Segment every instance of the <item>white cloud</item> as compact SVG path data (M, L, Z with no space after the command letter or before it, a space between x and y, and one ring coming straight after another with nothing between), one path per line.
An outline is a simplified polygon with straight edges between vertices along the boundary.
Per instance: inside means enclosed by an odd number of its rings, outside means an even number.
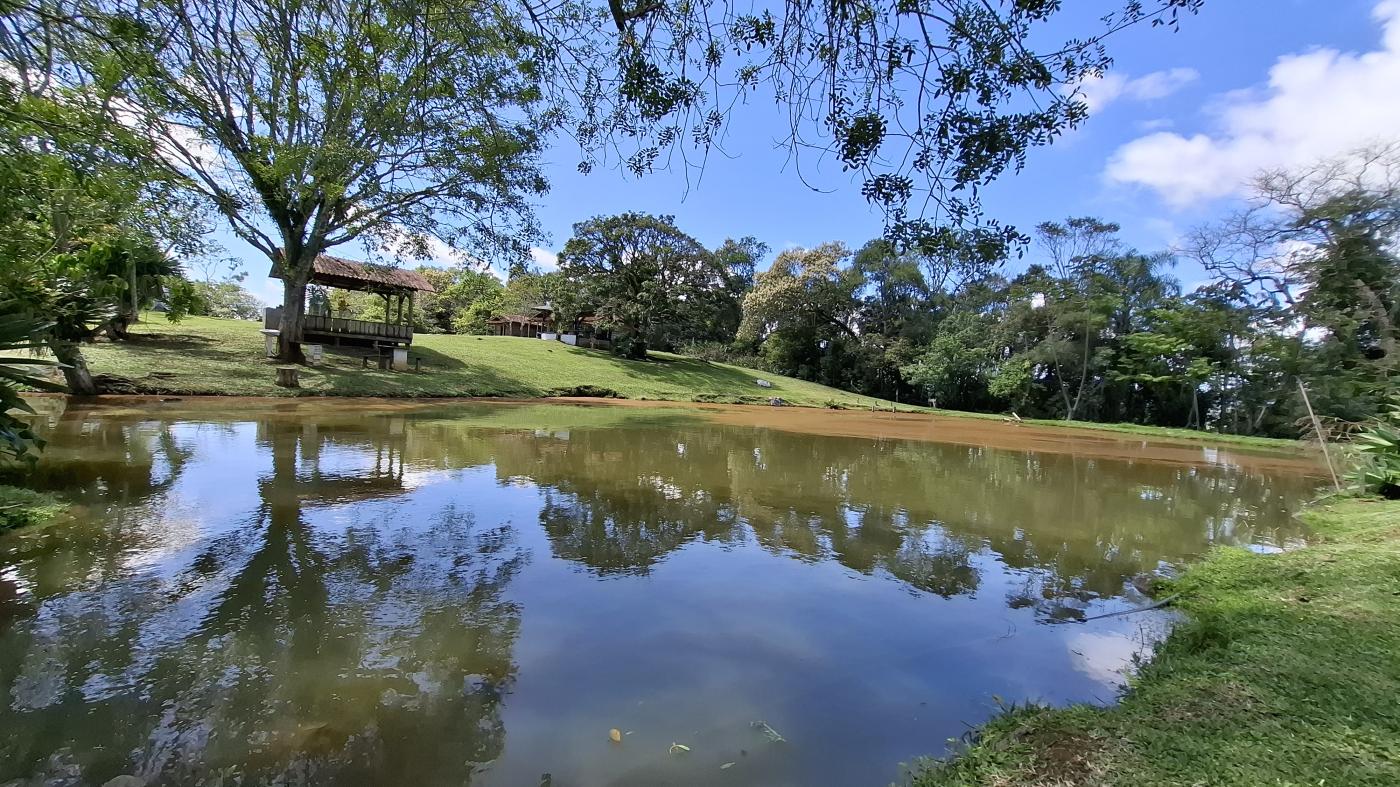
M1182 232L1178 226L1170 220L1155 217L1144 220L1144 227L1158 237L1163 245L1168 248L1176 248L1181 244Z
M275 307L283 305L284 291L282 281L269 278L255 279L250 278L244 286L267 307Z
M1262 169L1296 166L1343 154L1381 139L1400 137L1400 101L1394 100L1400 80L1400 0L1385 0L1374 7L1373 15L1382 26L1381 48L1360 54L1321 48L1279 57L1270 69L1267 84L1256 89L1226 93L1207 112L1214 116L1216 131L1188 136L1159 130L1121 146L1109 160L1104 176L1111 182L1149 187L1175 208L1240 193L1249 178Z
M1199 78L1199 73L1192 68L1174 68L1154 72L1135 78L1112 72L1085 80L1069 91L1078 95L1091 114L1096 114L1115 101L1120 100L1148 101L1168 96Z
M558 266L558 256L555 252L539 247L532 247L530 250L530 255L535 265L544 271L550 271L557 270Z

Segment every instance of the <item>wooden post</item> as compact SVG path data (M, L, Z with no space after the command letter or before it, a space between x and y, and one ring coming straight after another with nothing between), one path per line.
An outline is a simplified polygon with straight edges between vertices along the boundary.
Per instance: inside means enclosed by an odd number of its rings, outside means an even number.
M1335 490L1340 492L1342 488L1328 451L1327 442L1327 436L1322 429L1321 422L1315 414L1312 407L1306 390L1301 379L1297 379L1297 384L1304 401L1308 413L1320 443L1328 469L1333 481Z
M277 377L277 385L282 387L291 388L299 388L299 376L298 378L299 367L285 365L276 367Z

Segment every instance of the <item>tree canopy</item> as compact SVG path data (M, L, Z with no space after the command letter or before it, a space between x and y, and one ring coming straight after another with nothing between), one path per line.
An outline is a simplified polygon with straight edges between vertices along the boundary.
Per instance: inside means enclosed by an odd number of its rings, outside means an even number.
M596 218L574 225L574 232L559 255L560 274L577 287L569 298L575 312L584 309L595 312L613 332L613 344L626 356L644 358L650 345L673 343L684 331L679 327L684 318L696 319L696 310L713 294L729 287L728 271L708 249L675 226L673 217L628 213L616 216Z

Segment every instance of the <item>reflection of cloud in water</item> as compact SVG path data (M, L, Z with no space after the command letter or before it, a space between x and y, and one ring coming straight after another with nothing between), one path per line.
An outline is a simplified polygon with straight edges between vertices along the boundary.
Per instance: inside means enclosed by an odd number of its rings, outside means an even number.
M1065 646L1071 657L1070 662L1075 669L1098 683L1108 690L1117 690L1123 687L1141 657L1148 657L1152 649L1164 639L1169 630L1171 616L1158 613L1146 613L1131 627L1120 626L1110 631L1079 631L1065 638Z

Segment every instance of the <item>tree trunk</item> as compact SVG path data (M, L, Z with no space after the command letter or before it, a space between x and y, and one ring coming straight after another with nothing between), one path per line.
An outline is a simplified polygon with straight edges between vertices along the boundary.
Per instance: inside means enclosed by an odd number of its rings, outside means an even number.
M310 272L308 264L305 271L297 269L289 270L285 273L283 306L279 328L279 349L278 360L287 363L305 363L305 357L301 347L303 335L307 281Z
M50 349L58 361L63 364L62 370L71 393L78 396L96 396L99 392L80 350L76 343L54 340L50 342Z
M124 312L113 317L104 328L102 332L115 342L130 339L129 328L130 323L134 321L129 315Z
M130 262L129 269L129 292L130 318L129 323L134 323L139 322L139 300L136 264L134 259Z

